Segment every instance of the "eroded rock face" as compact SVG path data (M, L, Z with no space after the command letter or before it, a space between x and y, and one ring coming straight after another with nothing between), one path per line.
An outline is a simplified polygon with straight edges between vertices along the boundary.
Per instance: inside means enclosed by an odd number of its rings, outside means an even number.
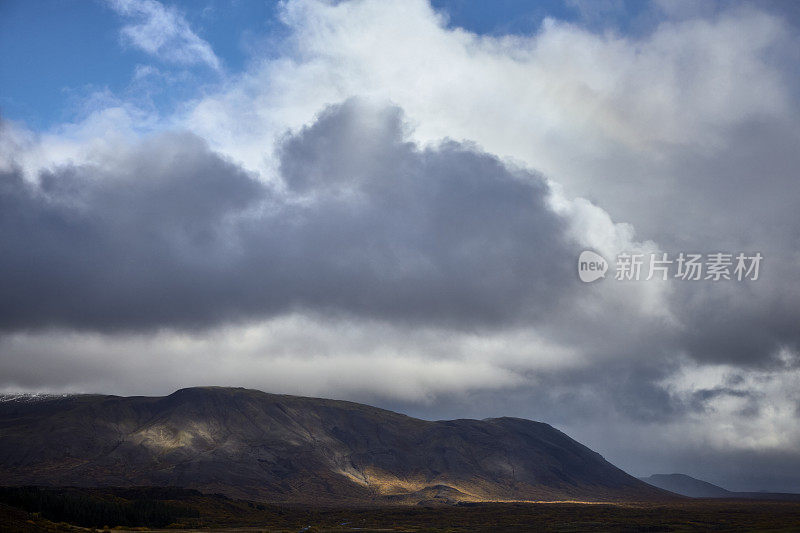
M546 424L513 418L477 420L426 421L365 405L348 402L271 394L245 389L206 387L183 389L164 397L124 397L89 395L39 398L35 401L13 397L0 402L0 477L6 485L34 484L98 486L171 485L245 498L302 503L417 503L423 501L542 500L653 500L670 496L617 469L598 454Z

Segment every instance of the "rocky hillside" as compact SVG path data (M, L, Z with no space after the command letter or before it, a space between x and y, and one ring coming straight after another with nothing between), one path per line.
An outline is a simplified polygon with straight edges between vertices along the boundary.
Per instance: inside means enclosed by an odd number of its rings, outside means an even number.
M547 424L513 418L477 420L425 421L373 407L349 402L271 394L239 388L204 387L183 389L164 397L126 397L91 395L30 398L5 398L0 404L0 477L3 485L176 486L264 501L308 503L398 503L527 500L653 500L673 496L624 473L596 453Z

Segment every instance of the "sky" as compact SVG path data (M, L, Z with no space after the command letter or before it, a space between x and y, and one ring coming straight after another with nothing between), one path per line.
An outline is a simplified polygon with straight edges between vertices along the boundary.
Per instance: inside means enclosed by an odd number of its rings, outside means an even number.
M518 416L550 423L634 475L681 472L736 490L800 491L800 151L800 10L793 1L604 1L314 0L260 1L52 0L41 2L1 0L0 22L0 391L161 395L182 387L213 384L358 401L430 419ZM607 261L605 277L583 283L577 258L588 249ZM699 280L680 279L676 270L680 255L700 254L706 269ZM620 279L624 255L650 258L640 279ZM730 254L729 279L708 277L716 253ZM664 253L673 270L647 280L648 266ZM738 253L760 267L738 280L734 268Z

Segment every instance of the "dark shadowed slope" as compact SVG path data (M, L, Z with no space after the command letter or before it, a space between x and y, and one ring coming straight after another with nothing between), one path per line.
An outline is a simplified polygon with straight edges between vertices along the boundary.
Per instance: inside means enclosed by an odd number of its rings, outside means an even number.
M165 397L125 397L90 395L35 399L10 399L0 402L0 477L4 484L111 486L170 485L224 493L230 496L303 503L413 503L421 501L502 500L652 500L671 496L619 470L593 451L546 424L513 418L429 422L369 406L340 401L271 394L245 389L206 387L183 389Z

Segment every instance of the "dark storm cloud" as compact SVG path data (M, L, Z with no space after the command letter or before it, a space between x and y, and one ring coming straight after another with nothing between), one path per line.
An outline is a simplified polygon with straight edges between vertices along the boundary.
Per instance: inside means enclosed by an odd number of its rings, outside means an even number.
M189 323L196 319L211 320L225 311L214 306L227 303L217 300L216 290L233 274L225 256L233 254L228 217L236 215L264 194L263 189L253 178L209 152L201 141L189 135L169 135L149 142L116 162L115 168L69 167L42 174L38 188L24 182L19 171L3 172L0 199L0 239L4 253L0 261L2 301L0 305L0 321L5 329L31 328L51 324L89 328L136 327L172 322ZM225 289L236 290L235 284Z
M565 238L564 221L546 206L547 187L541 177L507 167L496 158L453 141L423 150L403 140L401 112L395 108L376 108L355 100L327 109L315 124L285 138L279 150L283 183L273 188L210 151L202 141L188 134L164 135L97 165L62 167L41 175L37 186L24 181L19 171L5 171L0 177L0 327L9 330L56 326L94 330L135 330L163 327L195 328L241 319L258 318L300 309L457 326L496 324L531 318L554 307L575 281L571 268L576 252Z
M800 303L798 290L790 281L782 282L777 278L771 285L769 281L750 287L738 285L732 288L739 292L723 294L723 288L710 286L695 290L693 295L680 294L684 301L676 297L674 305L680 310L685 327L681 333L682 347L697 360L712 363L730 363L741 366L768 367L785 366L785 351L800 352ZM779 256L771 256L772 261L779 260Z

